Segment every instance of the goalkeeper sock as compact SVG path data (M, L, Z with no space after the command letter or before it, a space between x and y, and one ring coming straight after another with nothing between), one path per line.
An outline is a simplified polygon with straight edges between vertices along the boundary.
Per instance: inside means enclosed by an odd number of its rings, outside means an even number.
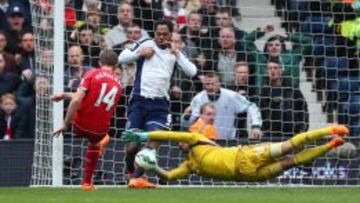
M296 135L290 139L290 143L296 148L299 148L304 146L305 144L314 142L315 141L320 139L325 136L330 134L333 132L333 128L331 127L326 127L328 128L317 129L319 130L314 130L302 133Z
M301 165L308 164L314 161L314 159L324 154L332 149L332 147L331 143L329 143L316 147L308 149L305 150L297 154L293 157L294 164L297 165Z
M93 173L96 167L97 161L99 159L100 155L100 146L88 145L86 153L84 175L83 180L83 184L92 184L92 179Z

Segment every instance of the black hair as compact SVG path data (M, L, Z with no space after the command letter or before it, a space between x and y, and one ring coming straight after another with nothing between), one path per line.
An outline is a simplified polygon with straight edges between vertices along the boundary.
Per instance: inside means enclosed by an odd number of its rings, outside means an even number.
M282 52L286 51L285 40L285 38L283 36L279 35L275 35L271 37L267 40L267 41L264 47L264 53L267 53L268 44L273 41L278 40L279 40L280 43L282 48Z
M170 32L172 33L174 29L174 25L173 24L170 20L164 19L161 20L156 22L154 26L155 30L156 30L159 25L163 25L167 26Z

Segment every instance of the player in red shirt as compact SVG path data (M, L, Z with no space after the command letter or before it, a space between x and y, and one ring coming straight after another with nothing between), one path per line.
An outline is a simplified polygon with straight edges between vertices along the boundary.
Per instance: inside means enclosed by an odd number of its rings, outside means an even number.
M112 116L122 93L122 88L120 82L113 73L117 65L117 56L112 50L104 50L100 55L99 64L101 68L90 71L84 76L76 93L61 93L53 95L51 99L56 102L65 99L71 99L63 125L57 130L53 134L55 137L66 131L69 127L71 122L74 131L77 136L87 138L88 140L88 144L85 161L84 174L82 185L82 189L86 191L92 191L96 189L92 182L92 176L96 166L96 164L106 144L111 140L107 133L109 129Z

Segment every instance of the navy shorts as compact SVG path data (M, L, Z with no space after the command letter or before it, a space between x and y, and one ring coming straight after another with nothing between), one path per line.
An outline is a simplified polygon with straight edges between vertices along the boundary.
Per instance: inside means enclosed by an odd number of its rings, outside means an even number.
M158 98L154 99L146 98L138 96L134 96L130 101L128 111L128 118L127 129L137 129L146 131L161 130L170 130L171 126L170 104L168 100L164 98Z

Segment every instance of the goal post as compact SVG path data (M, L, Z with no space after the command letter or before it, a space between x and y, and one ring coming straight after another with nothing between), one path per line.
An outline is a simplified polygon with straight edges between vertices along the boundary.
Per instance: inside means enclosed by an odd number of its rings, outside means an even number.
M32 14L33 28L36 46L35 50L36 56L36 74L35 85L37 90L36 95L36 131L31 185L48 185L59 186L63 185L63 135L52 139L52 132L63 124L63 102L52 103L49 97L53 94L63 92L64 68L64 1L53 0L51 2L32 0L30 2Z
M53 79L53 94L63 92L64 71L64 35L65 17L64 13L65 7L65 1L54 1L54 57L54 74L52 75ZM63 185L63 135L53 139L52 162L52 172L53 186L59 186ZM63 102L58 102L53 104L53 115L54 129L52 130L59 128L63 123L63 113L64 111L63 106Z

